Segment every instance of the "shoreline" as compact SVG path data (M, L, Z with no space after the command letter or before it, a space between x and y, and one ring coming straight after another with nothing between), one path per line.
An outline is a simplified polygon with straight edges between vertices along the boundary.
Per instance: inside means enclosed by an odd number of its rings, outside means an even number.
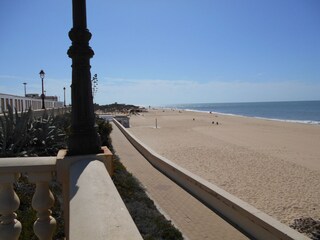
M255 116L250 116L242 115L238 114L226 113L211 111L205 111L192 109L172 108L162 107L164 108L153 108L156 110L164 109L167 110L182 111L200 113L204 113L221 115L228 116L242 117L247 118L251 118L264 120L282 122L295 123L311 125L316 125L320 126L320 121L310 120L300 120L284 119L270 118Z
M131 116L131 126L128 130L156 152L192 172L213 183L275 218L288 225L298 218L303 217L312 217L316 219L320 219L320 192L319 188L320 182L320 129L317 125L265 120L249 117L245 117L180 110L157 109L138 115ZM155 128L155 117L159 128ZM211 121L219 122L218 126Z

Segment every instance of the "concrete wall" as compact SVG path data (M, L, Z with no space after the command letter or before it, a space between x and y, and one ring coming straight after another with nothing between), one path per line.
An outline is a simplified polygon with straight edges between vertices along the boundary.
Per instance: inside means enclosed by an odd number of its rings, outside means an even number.
M73 240L92 239L96 240L117 239L122 239L143 240L134 222L117 190L111 178L113 170L112 163L112 153L105 147L103 147L104 153L78 156L66 156L66 150L60 150L57 159L57 174L59 182L63 184L65 229L67 235L67 239Z
M130 123L129 120L130 120L128 116L115 116L114 119L116 119L118 122L119 123L125 127L125 128L129 128L130 127Z
M45 111L49 114L47 115L51 115L53 114L54 116L68 112L72 111L71 110L71 107L65 107L60 108L55 108L43 110L42 109L36 110L32 110L32 114L34 118L35 117L38 118L43 116L44 111ZM0 113L0 118L3 118L4 116L4 114L2 113ZM19 112L18 114L20 114ZM15 115L15 112L14 113Z
M55 108L43 110L41 109L37 110L33 110L33 116L35 117L39 117L43 116L43 112L45 111L50 115L52 115L53 113L54 116L68 112L72 111L71 110L71 107L63 107L59 108Z
M130 133L118 122L114 120L116 125L139 152L154 166L160 171L179 185L212 210L217 213L228 222L252 239L263 239L267 240L274 239L308 239L308 238L273 218L227 192L215 185L184 169L176 164L156 153L141 142Z

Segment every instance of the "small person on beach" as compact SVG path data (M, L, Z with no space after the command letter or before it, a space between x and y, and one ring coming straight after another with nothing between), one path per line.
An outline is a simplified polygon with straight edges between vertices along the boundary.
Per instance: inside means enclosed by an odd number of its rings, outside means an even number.
M217 123L216 121L216 125L219 125L218 121Z
M212 124L214 124L214 121L212 121Z
M193 121L195 121L195 118L193 118Z

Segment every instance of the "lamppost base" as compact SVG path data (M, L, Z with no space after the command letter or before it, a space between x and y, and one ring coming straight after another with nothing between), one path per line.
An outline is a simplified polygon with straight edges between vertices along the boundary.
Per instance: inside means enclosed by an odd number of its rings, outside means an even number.
M95 132L74 133L69 137L68 148L68 154L69 156L74 155L84 155L88 154L101 153L101 151L99 135L94 131Z

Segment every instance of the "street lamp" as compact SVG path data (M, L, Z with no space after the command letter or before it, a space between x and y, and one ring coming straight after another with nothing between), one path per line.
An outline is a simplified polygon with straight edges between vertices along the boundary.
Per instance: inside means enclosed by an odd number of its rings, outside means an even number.
M42 69L39 74L40 74L40 77L42 81L42 92L41 96L42 102L42 109L45 109L45 105L44 101L45 97L44 90L44 83L43 79L44 80L45 73Z
M71 96L71 103L72 107L71 116L71 132L69 137L68 150L68 155L79 155L100 153L101 151L99 136L95 127L95 120L92 90L90 66L90 59L95 53L89 45L89 41L92 35L87 28L86 13L86 0L72 0L73 26L69 33L69 38L71 39L72 43L67 53L72 60L72 73Z
M25 98L26 96L26 87L27 83L26 82L22 83L24 84L24 88Z
M63 86L64 94L64 107L66 107L66 99L65 101L66 97L65 92L66 88L64 87Z

